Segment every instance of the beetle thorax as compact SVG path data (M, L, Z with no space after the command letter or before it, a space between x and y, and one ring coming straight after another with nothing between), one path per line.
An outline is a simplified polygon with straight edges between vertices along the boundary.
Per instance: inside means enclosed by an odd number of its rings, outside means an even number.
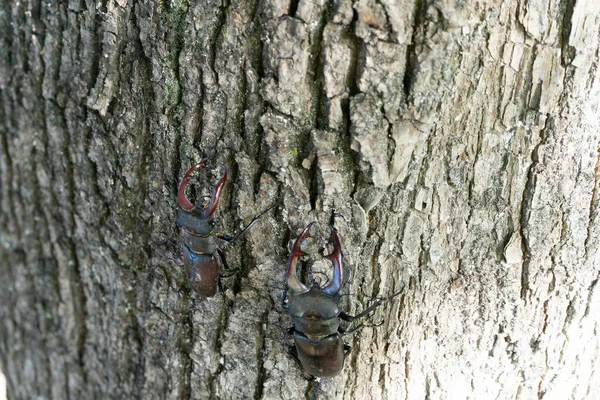
M331 297L321 292L321 288L315 285L313 285L309 291L301 294L289 294L288 309L289 313L295 317L299 317L314 320L324 320L337 317L339 315L340 311L338 304L339 298L337 297Z

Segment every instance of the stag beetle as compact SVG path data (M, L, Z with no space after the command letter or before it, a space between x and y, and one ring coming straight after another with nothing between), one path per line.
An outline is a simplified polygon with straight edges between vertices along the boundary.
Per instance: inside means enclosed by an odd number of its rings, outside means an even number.
M216 210L221 193L227 179L227 169L223 166L223 175L219 182L213 187L211 199L208 203L193 205L188 199L185 193L185 189L189 182L192 173L207 164L205 158L187 171L180 182L178 189L177 200L179 205L177 219L177 224L183 229L184 241L184 263L190 288L203 297L213 297L220 283L219 265L214 255L221 257L221 262L226 265L224 256L218 247L217 238L231 243L259 220L257 216L238 236L234 237L217 232L213 234L213 225L212 216Z
M305 239L311 236L310 230L314 222L307 226L296 240L288 259L286 276L287 286L282 298L282 303L288 298L287 309L288 313L292 315L294 320L294 327L290 330L293 334L297 356L305 371L314 377L331 377L337 375L343 367L345 348L342 336L351 334L366 326L362 324L351 330L345 331L340 326L340 319L350 322L362 317L369 313L382 304L383 299L379 298L372 305L356 316L348 315L339 308L340 290L344 282L344 273L343 258L340 240L335 229L330 225L331 233L330 239L333 243L333 252L327 257L333 264L334 269L331 281L327 286L323 287L313 282L310 288L301 282L296 275L296 266L300 257L306 254L301 251L300 246ZM395 297L398 293L388 299Z

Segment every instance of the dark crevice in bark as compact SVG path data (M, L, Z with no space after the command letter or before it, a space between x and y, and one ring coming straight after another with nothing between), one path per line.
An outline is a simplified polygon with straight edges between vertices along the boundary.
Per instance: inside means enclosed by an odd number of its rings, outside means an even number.
M418 173L417 177L417 181L420 187L426 188L427 186L425 181L426 175L429 170L430 166L430 157L423 157ZM434 124L429 132L427 136L426 145L426 149L425 154L429 155L433 154L432 142L436 132L437 128L437 124ZM417 207L416 200L416 192L410 203L415 209ZM446 165L446 170L448 169ZM409 163L409 167L411 166Z
M294 120L294 116L283 111L279 109L275 105L270 102L266 101L267 106L271 112L272 111L275 114L282 117L287 120L292 121ZM309 140L310 130L305 130L305 134L299 139L303 141L304 146L298 146L301 148L306 148L306 144Z
M94 134L98 134L101 132L93 132L91 128L86 128L83 137L83 147L85 154L85 159L91 179L91 191L95 197L102 205L102 207L96 210L95 216L97 217L97 222L95 231L98 239L102 241L102 248L109 248L104 242L104 238L101 233L101 228L104 224L110 212L110 204L108 200L103 194L99 184L100 178L98 172L98 166L96 162L91 159L90 154L91 149L90 146L93 140ZM83 120L87 122L91 121L92 116L87 108L83 107L81 110L84 116Z
M566 309L565 318L562 329L562 333L566 336L568 333L567 329L568 327L572 322L576 312L575 305L576 298L571 298L568 304Z
M31 246L26 254L30 256L27 264L32 265L41 266L41 270L32 272L31 283L34 304L38 304L36 323L37 331L41 333L56 331L60 330L55 321L47 317L54 315L54 311L49 304L48 297L55 293L56 298L60 298L60 290L58 272L59 267L56 261L53 266L46 268L47 261L44 252L43 242L48 239L42 237L42 231L47 226L47 221L40 223L41 218L33 220L33 226L35 234L35 238L34 243L29 243ZM39 348L45 361L41 367L45 369L46 379L38 384L44 388L42 392L50 393L50 388L52 385L52 372L50 356L56 353L56 349L51 349L48 343L49 335L41 334L39 340L40 344ZM35 174L32 174L34 203L32 206L36 209L42 209L40 200L39 187ZM35 168L36 161L33 159L35 152L31 153L30 164ZM54 293L50 293L42 282L47 283L52 287ZM43 375L39 375L39 379L43 379ZM37 254L37 260L32 257ZM38 279L41 275L44 279ZM26 331L25 337L29 336ZM65 301L69 299L62 299Z
M409 391L409 387L410 387L409 383L410 361L410 351L407 350L405 355L404 358L404 387L407 393L406 399L407 398L409 398L408 394L412 394Z
M345 353L345 362L349 362L351 371L358 371L359 347L359 341L356 335L351 336L352 343L349 350ZM348 382L344 391L344 392L348 394L347 398L352 399L356 399L358 398L355 392L357 387L350 382Z
M267 172L268 148L264 141L264 131L262 125L258 124L256 132L257 142L258 147L256 155L254 157L257 162L258 167L256 172L253 178L253 187L254 195L259 193L261 177Z
M319 181L319 174L320 170L318 167L318 158L319 157L315 156L311 164L310 168L308 172L310 185L309 188L309 201L311 206L311 210L316 210L317 201L320 193L318 181Z
M425 240L425 234L421 234L419 242L418 266L420 270L428 267L429 255L427 243L426 245Z
M424 23L428 7L427 0L415 0L414 7L412 11L412 25L413 29L410 43L406 50L406 64L403 82L403 90L405 102L408 103L411 101L412 90L415 82L418 69L418 55L416 51L416 47L420 38L417 36L420 34L420 30L424 28L422 24Z
M210 36L209 43L209 64L211 69L215 75L215 81L219 82L218 75L215 65L217 57L217 51L219 46L221 45L223 28L226 26L227 22L228 15L228 11L231 5L229 0L225 0L219 9L219 13L216 17L216 21Z
M237 93L238 97L236 104L238 104L238 108L235 117L235 131L238 132L242 140L242 147L249 155L250 153L248 143L248 136L246 131L245 114L248 108L247 99L248 83L245 68L241 68L238 72L239 80Z
M380 371L379 372L378 383L381 389L381 393L380 396L381 398L385 398L386 375L387 364L381 363L379 366Z
M563 12L562 18L559 16L556 17L561 19L559 40L560 40L561 55L560 59L562 67L570 66L574 58L575 58L577 49L574 47L569 45L569 37L571 33L572 25L572 19L576 2L576 0L562 0L560 6Z
M543 134L552 118L548 117L546 121L546 126L541 130L540 134L542 137L531 153L531 161L527 174L527 180L522 195L520 217L520 226L522 242L521 245L523 252L523 260L521 274L521 289L520 294L522 299L526 299L527 294L530 290L529 283L529 267L531 260L530 249L527 232L528 232L528 220L536 184L536 167L539 161L538 154L538 150L543 141ZM526 63L524 76L520 78L521 84L517 82L516 87L521 89L525 93L529 93L532 85L533 67L537 52L537 45L533 45L531 50L530 57L524 61ZM520 101L522 108L518 118L522 120L525 116L526 110L527 96L522 96L514 100Z
M223 272L228 275L234 272L233 279L233 283L231 286L232 291L236 296L242 289L243 282L246 281L250 273L256 264L252 255L252 249L246 246L243 236L241 239L242 243L237 242L237 245L240 246L239 254L239 268L235 268L228 264L229 270ZM229 209L232 209L237 202L231 202ZM237 172L232 180L237 181L236 177L240 174ZM227 253L224 253L224 257L227 257Z
M7 68L5 72L9 73L9 67L14 66L15 62L13 55L13 47L12 45L14 40L11 28L12 24L9 17L11 8L10 4L11 0L6 0L1 3L0 2L2 11L0 14L0 35L0 41L4 42L4 46L2 46L5 51L3 54L3 63ZM12 77L6 76L2 79L10 80ZM0 94L2 94L1 90Z
M402 314L405 309L405 300L407 296L407 288L410 286L412 277L408 279L410 280L402 290L402 294L400 295L399 302L398 311L396 315L396 323L398 326L396 328L397 332L401 332L402 331L402 327L400 326L400 321L403 321Z
M3 326L0 329L0 371L6 378L7 394L11 399L17 397L13 394L12 381L17 377L10 373L11 368L16 366L19 362L15 354L14 348L22 346L18 339L11 338L11 334L17 334L21 339L23 335L21 331L11 331L8 326L15 327L15 317L14 312L16 308L16 295L15 291L10 285L14 285L15 277L12 268L5 268L6 274L4 279L0 281L0 301L3 307L0 311L0 318L3 322ZM9 252L0 246L0 264L5 266L14 265L11 261ZM4 225L0 225L2 232L6 232ZM3 239L1 233L0 238Z
M539 81L536 83L532 83L533 89L531 93L530 99L528 104L528 108L537 111L539 111L539 107L541 102L542 94L542 83L543 82Z
M124 270L130 277L131 287L125 294L127 303L136 310L138 304L150 304L150 293L148 289L153 283L143 276L147 273L147 260L155 259L154 248L151 244L152 230L152 221L145 219L146 215L142 210L149 198L148 172L156 139L152 132L152 113L156 108L154 88L151 84L152 80L152 62L144 52L140 36L141 29L135 12L130 12L130 21L136 33L135 38L124 50L131 52L132 57L138 60L138 64L132 63L127 74L121 74L121 78L130 77L141 77L134 78L130 85L133 104L138 106L141 110L139 131L134 133L134 139L140 149L136 177L136 185L132 194L132 207L134 211L129 220L125 225L134 226L132 243L129 252L132 258L131 270ZM145 334L143 324L146 314L139 318L136 312L129 313L132 344L136 345L138 350L133 352L142 354L139 360L131 360L128 372L133 375L135 387L131 388L133 395L139 399L146 383L144 374L145 370L144 338ZM184 388L186 376L179 376L175 378L182 380Z
M174 98L167 94L165 109L165 114L169 117L173 130L174 135L173 140L174 156L171 165L171 179L174 196L176 193L182 167L181 150L182 139L184 127L182 121L183 110L182 109L184 89L182 83L185 79L182 75L180 61L180 57L184 47L185 41L186 18L189 10L189 5L183 2L174 9L168 8L165 13L164 19L166 34L170 44L168 56L168 67L172 69L175 82L172 85L177 87L170 89L175 91ZM141 33L141 29L137 22L136 15L134 18L138 39ZM140 39L138 52L145 55L143 48L143 44ZM153 61L149 60L150 69Z
M323 36L324 30L330 18L330 12L333 5L333 1L329 0L323 7L319 21L315 29L311 39L310 57L311 63L309 70L309 78L312 82L312 95L313 105L312 110L313 120L311 126L317 129L326 129L328 125L325 116L326 114L323 109L326 103L326 95L324 89L323 64Z
M477 128L477 140L475 152L473 157L473 161L469 167L469 172L470 176L467 189L468 197L468 213L466 219L466 226L470 229L473 212L476 207L480 207L479 203L479 199L474 198L473 190L475 183L475 172L479 158L482 153L482 146L484 142L485 124L485 112L484 115L480 120L479 130ZM459 254L463 252L466 243L463 241L460 246ZM482 279L481 275L478 274L478 279ZM455 162L458 160L453 160L451 161ZM480 295L484 293L480 293Z
M352 43L352 51L346 84L348 88L350 98L360 93L359 87L358 83L363 72L366 55L365 44L363 40L355 34L358 22L358 12L353 8L353 17L348 29L348 35Z
M598 190L600 186L600 143L599 141L597 150L598 156L596 162L594 166L594 184L592 191L590 202L589 211L589 218L588 222L586 238L584 244L585 252L585 256L589 259L591 247L597 242L594 237L593 232L594 225L594 221L598 216L597 212L598 208L597 204L600 199L600 195Z
M4 96L4 92L0 90L0 118L2 122L0 126L3 128L1 132L2 148L2 153L6 167L6 171L4 175L5 179L4 186L8 189L6 193L3 192L1 196L7 195L9 206L9 210L2 210L7 211L10 216L7 222L11 227L10 229L3 229L3 232L9 232L14 231L15 237L20 238L22 237L22 231L20 221L16 214L16 202L14 197L13 184L15 177L13 161L10 152L8 139L10 127L6 123L7 120L5 112ZM15 186L19 187L22 185L17 185Z
M200 144L202 139L202 135L204 128L204 103L206 95L206 88L204 84L204 73L202 69L199 69L199 91L197 105L196 104L198 123L198 129L196 132L192 132L192 143L195 148L200 148ZM181 145L179 145L177 151L179 158L179 162L181 165ZM180 166L176 172L174 169L174 175L177 182L178 182L179 178L178 174L181 167Z
M250 61L258 76L259 80L262 80L265 76L264 62L263 59L264 52L262 36L263 32L262 28L263 24L260 18L261 6L261 0L256 0L252 14L250 34L250 44L249 49Z
M521 276L521 298L526 299L527 294L530 290L529 285L529 265L531 261L531 252L528 239L528 234L529 218L530 212L537 181L537 166L540 161L538 154L539 148L544 142L544 132L553 129L554 122L553 117L548 117L544 128L540 131L541 139L531 153L531 163L528 169L526 182L524 188L521 201L520 220L519 222L521 234L521 245L523 252L523 262Z
M600 276L600 272L597 277L592 281L587 290L588 290L587 300L586 305L585 311L581 319L582 320L584 319L583 318L588 316L590 311L591 306L593 303L593 296L597 286Z
M215 335L216 337L215 342L212 347L215 355L216 353L219 357L217 359L223 356L221 351L223 342L223 335L227 328L229 321L229 306L225 300L223 303L219 317ZM221 398L217 394L217 379L224 369L224 364L218 361L219 364L214 374L210 374L207 384L210 390L209 397L210 400L216 400Z
M107 13L107 2L110 0L98 0L98 6L97 6L99 10L103 13Z
M248 47L248 57L245 63L245 68L249 72L241 71L244 75L252 71L255 72L258 79L254 85L249 85L247 76L244 77L244 103L242 109L243 114L248 108L250 96L256 95L260 102L262 102L262 97L259 92L259 87L264 76L263 55L263 44L261 39L262 31L262 25L260 19L260 0L256 0L251 9L251 22L248 31L247 45ZM260 157L262 148L264 135L261 124L257 123L256 129L252 132L247 132L246 122L244 113L241 122L243 130L241 134L243 139L246 152L254 158ZM256 181L254 187L256 192L258 186ZM260 173L254 179L260 179ZM264 162L260 164L262 169L264 166ZM252 92L249 91L252 87Z
M185 346L182 350L185 354L184 365L182 369L183 391L181 398L184 399L191 399L193 394L192 383L194 368L194 362L192 358L192 352L194 337L193 311L191 307L188 306L183 323ZM183 304L189 304L189 296L186 292L181 299ZM141 372L143 375L143 369Z
M343 118L343 135L341 135L342 148L348 162L348 169L352 174L352 190L349 197L353 199L360 186L361 180L365 179L361 171L359 164L359 155L356 151L352 149L352 135L351 128L352 124L351 117L351 102L353 97L360 93L359 82L365 62L366 53L364 41L355 34L358 21L358 12L353 7L353 17L348 29L348 36L352 43L352 50L346 85L348 89L348 97L341 102L341 106Z
M292 237L292 233L289 228L286 228L282 236L281 248L286 249L286 254L288 254L289 253L291 249L289 248L290 244L289 243Z
M387 116L384 105L382 100L382 103L380 107L380 111L383 119L387 124L387 142L386 155L387 169L388 177L392 166L392 162L393 158L396 148L396 143L393 139L393 125Z
M525 51L522 63L524 72L517 75L516 89L513 95L516 104L520 104L519 113L517 117L521 121L526 119L527 114L530 109L529 104L530 96L534 91L533 69L538 52L538 45L534 44L532 47L528 58Z
M183 176L183 171L185 170L182 166L182 154L181 150L182 142L182 133L183 127L179 124L176 128L174 125L173 154L170 173L171 181L171 194L176 198L181 177Z
M264 366L264 362L266 347L266 334L265 329L268 323L269 310L263 313L259 322L259 327L257 341L257 349L256 353L257 367L257 378L255 386L254 400L259 400L263 398L264 391L264 387L267 377L267 373Z
M90 58L91 58L89 62L90 68L87 74L83 73L87 76L87 95L89 96L90 91L94 88L98 79L100 72L100 62L102 51L102 43L100 39L101 21L97 9L93 8L92 16L93 22L89 31L85 28L85 18L80 17L90 15L90 12L84 0L80 2L81 11L79 15L80 19L79 30L81 32L89 32L90 40L89 42L90 48L88 52ZM82 50L78 55L83 58L86 53ZM85 104L86 99L83 99L83 103Z
M371 275L372 289L370 295L375 297L379 292L380 287L379 287L381 279L380 278L381 273L380 269L380 265L378 262L382 247L386 241L382 236L378 235L376 237L377 242L370 260L370 271Z
M183 3L174 10L170 10L167 29L171 45L169 49L168 64L173 71L175 90L174 98L167 97L165 107L165 112L169 118L173 129L173 142L174 154L171 166L171 179L174 196L176 193L182 167L181 150L181 146L184 127L182 122L183 84L186 81L182 77L180 58L185 42L185 33L186 19L189 5ZM143 50L143 45L140 40L138 52L145 54ZM136 20L137 37L140 37L141 28L137 24ZM148 60L150 71L150 77L152 74L152 61ZM182 169L187 169L187 166Z
M47 107L54 104L43 100L44 87L43 87L46 68L44 57L39 53L40 72L33 80L36 86L32 89L37 93L39 115L42 134L41 140L44 154L43 160L49 163L52 157L49 151L49 143ZM33 297L34 301L42 310L42 315L38 315L38 323L47 315L53 315L52 311L47 305L44 297L50 295L49 291L45 291L46 288L37 288L39 281L50 283L56 297L60 299L59 268L58 263L55 262L54 268L47 268L51 271L48 275L52 279L40 280L32 276ZM45 271L44 253L43 242L49 239L41 237L42 230L49 226L47 219L44 213L42 218L33 220L35 236L35 246L39 259L28 262L31 266L42 264L42 271L37 271L42 275ZM43 210L42 198L52 205L53 213L56 213L59 204L54 186L50 186L50 196L42 197L37 175L35 172L30 175L32 180L33 202L34 209ZM50 359L50 355L54 353L48 346L48 336L41 334L40 346L44 354L44 365L39 367L46 369L45 373L46 381L40 384L40 388L45 387L46 393L50 393L50 389L45 385L51 385L52 372ZM34 146L30 155L29 163L32 171L36 171L38 163ZM44 165L50 176L54 179L54 170L51 165ZM46 47L46 35L42 34L41 49ZM53 327L49 331L61 329L53 324L53 320L46 321ZM62 228L57 221L55 228L60 232ZM38 325L38 331L43 332L47 331ZM42 374L39 379L44 379ZM25 338L28 333L24 332ZM54 75L59 75L56 71Z
M600 48L598 48L595 53L594 58L591 64L590 68L588 72L588 77L586 87L589 91L591 91L593 87L597 74L598 68L600 61ZM599 37L600 35L600 28L599 30Z
M69 262L64 266L69 277L70 293L69 299L72 303L73 311L73 316L76 326L74 341L79 370L84 384L88 381L84 361L85 344L88 333L86 324L87 314L86 304L87 300L82 279L81 264L78 256L74 233L76 224L75 217L77 210L75 172L73 157L74 152L67 111L64 100L60 105L53 97L46 102L46 107L40 107L43 114L43 120L46 141L45 152L50 160L48 136L48 123L58 123L62 136L61 140L62 163L64 167L62 180L66 186L67 213L62 240L67 253ZM55 86L61 82L62 61L69 49L65 47L63 39L68 28L68 11L65 5L56 17L58 21L56 28L59 33L56 45L56 58L51 66L46 66L43 57L39 57L42 70L39 89L42 98L44 86L49 86L53 95L57 95ZM56 205L61 204L58 199L61 195L62 187L55 187L51 198ZM45 80L47 67L51 69L51 80ZM60 296L58 276L55 285ZM64 373L69 373L68 367ZM44 48L47 43L44 39Z
M207 64L214 76L214 80L218 86L219 79L219 75L215 66L218 55L218 48L221 46L223 30L227 24L228 14L228 10L230 10L230 1L224 1L218 8L218 12L215 17L215 21L208 33L208 48L206 49L208 53L208 60ZM204 82L204 74L208 72L200 70L201 77L200 92L201 103L199 108L200 112L199 119L199 130L194 136L193 146L199 150L205 148L202 144L202 139L204 131L204 124L205 120L204 115L208 102L215 100L215 95L210 93Z
M301 0L291 0L288 9L288 15L291 17L295 17L298 8L299 2Z
M76 225L75 218L77 211L77 202L75 193L76 189L75 178L75 167L73 161L72 136L69 129L68 120L65 109L60 108L63 132L64 132L63 145L63 155L65 158L66 166L67 196L69 200L69 219L66 238L72 264L70 271L71 279L70 279L75 321L78 323L77 352L80 366L83 376L83 383L87 382L86 370L84 363L85 342L88 334L87 329L86 322L88 315L86 305L87 301L81 272L82 268L77 252L77 245L74 238Z

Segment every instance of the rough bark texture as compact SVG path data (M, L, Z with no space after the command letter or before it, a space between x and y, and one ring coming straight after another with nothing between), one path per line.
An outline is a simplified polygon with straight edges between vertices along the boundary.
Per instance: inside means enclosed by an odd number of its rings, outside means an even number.
M596 0L462 1L449 0L259 1L0 0L0 320L0 368L7 375L10 398L279 399L517 398L566 399L599 398L600 250L599 97L600 2ZM323 235L328 222L338 227L351 273L346 292L386 296L408 283L402 297L379 310L371 321L386 320L380 328L363 330L346 341L353 348L339 377L309 383L288 351L290 318L279 307L288 248L303 227L315 219ZM231 177L217 214L223 232L235 232L273 203L278 204L237 245L225 248L230 267L240 270L225 281L226 295L202 301L187 289L181 253L181 235L175 223L176 185L183 172L205 155L212 165L203 176L206 187L217 179L219 164L227 164ZM369 305L362 297L348 296L343 306L352 313ZM318 237L309 247L316 255L327 243Z

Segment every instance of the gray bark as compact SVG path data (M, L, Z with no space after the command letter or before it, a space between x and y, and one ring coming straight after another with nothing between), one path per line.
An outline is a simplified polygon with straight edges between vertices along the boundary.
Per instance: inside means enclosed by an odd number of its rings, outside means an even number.
M461 1L446 0L220 1L163 0L152 2L130 0L0 1L0 320L0 369L7 375L9 398L280 399L323 398L385 399L514 398L566 399L600 398L599 326L600 220L600 81L599 74L600 3L595 0ZM291 320L279 307L289 246L303 227L315 219L323 235L329 222L337 227L351 274L345 292L387 296L407 284L402 296L379 310L369 322L385 321L380 328L363 330L346 341L352 348L340 376L310 383L289 353ZM216 216L224 232L236 232L262 210L277 204L237 245L225 248L229 265L240 270L225 281L226 295L202 301L186 287L181 251L181 235L175 223L176 185L185 170L205 155L211 160L203 184L215 183L220 163L227 164L231 177ZM369 305L363 296L345 296L343 306L351 314ZM327 243L318 237L310 246L314 259Z

